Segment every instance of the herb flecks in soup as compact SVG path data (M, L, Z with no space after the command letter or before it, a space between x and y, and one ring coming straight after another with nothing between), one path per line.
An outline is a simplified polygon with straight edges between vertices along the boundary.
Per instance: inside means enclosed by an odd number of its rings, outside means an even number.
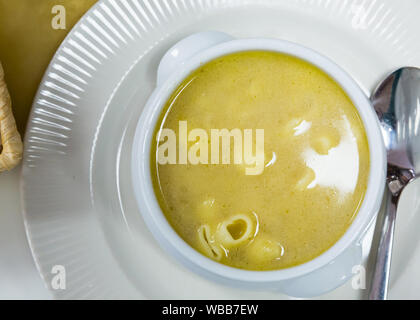
M227 55L207 63L191 74L178 88L167 102L155 132L157 138L152 148L152 177L157 198L168 221L180 236L194 248L211 259L233 267L252 270L271 270L291 267L311 260L330 248L347 230L357 213L366 191L369 171L369 155L367 138L359 114L349 98L337 83L317 67L295 57L272 52L254 51ZM159 164L157 153L162 127L178 131L180 121L187 121L189 130L196 128L207 130L222 128L243 130L251 128L264 130L264 170L255 175L246 175L246 164L190 164ZM188 148L196 142L188 140ZM231 143L232 158L235 144Z

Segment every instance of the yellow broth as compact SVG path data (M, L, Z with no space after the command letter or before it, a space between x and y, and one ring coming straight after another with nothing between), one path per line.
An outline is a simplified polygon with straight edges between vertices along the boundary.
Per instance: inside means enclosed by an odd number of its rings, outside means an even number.
M151 151L151 167L155 193L166 218L179 235L191 246L208 257L229 266L251 270L272 270L292 267L311 260L329 249L347 230L357 213L365 195L369 171L369 151L365 130L357 110L341 87L328 75L311 64L292 56L266 51L250 51L226 55L203 65L184 80L167 102L155 131L156 138ZM210 129L264 129L264 171L257 175L245 175L246 164L171 164L158 164L157 150L165 141L159 141L162 128L169 128L178 134L180 121L187 121L189 131L195 128ZM196 143L189 140L187 148Z

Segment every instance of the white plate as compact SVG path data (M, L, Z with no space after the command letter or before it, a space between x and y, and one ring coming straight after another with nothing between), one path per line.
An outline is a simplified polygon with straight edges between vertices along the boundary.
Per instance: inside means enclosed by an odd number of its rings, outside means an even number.
M244 291L209 282L180 266L160 249L146 228L137 209L131 187L129 164L134 129L145 102L154 87L158 62L164 53L173 43L191 33L203 30L220 30L238 37L271 37L289 40L308 46L329 57L347 70L368 94L385 74L400 66L420 64L419 21L416 16L420 9L420 2L415 0L397 1L298 0L292 1L155 0L103 0L90 10L70 33L51 62L35 99L26 137L22 185L26 227L33 254L39 269L49 288L53 277L52 266L61 265L66 269L66 289L53 291L58 298L78 298L279 299L288 297L274 292ZM420 263L420 237L415 222L420 222L420 184L415 184L404 196L398 220L391 292L391 298L419 298L420 286L418 267ZM357 299L365 295L363 290L354 290L348 283L322 298ZM369 236L365 242L365 255L369 254Z

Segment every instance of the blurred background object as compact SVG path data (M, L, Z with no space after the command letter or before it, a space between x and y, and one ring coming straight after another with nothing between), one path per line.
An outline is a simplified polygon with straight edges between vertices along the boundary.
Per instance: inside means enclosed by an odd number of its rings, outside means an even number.
M22 158L23 150L21 136L17 130L15 120L13 114L11 100L6 83L4 79L4 72L0 60L0 172L12 169L17 166Z
M36 91L49 62L62 41L73 26L97 0L0 0L0 59L3 65L10 94L12 99L14 115L16 119L18 129L23 137L27 120ZM54 29L52 22L58 12L52 9L57 6L63 6L65 15L65 29Z

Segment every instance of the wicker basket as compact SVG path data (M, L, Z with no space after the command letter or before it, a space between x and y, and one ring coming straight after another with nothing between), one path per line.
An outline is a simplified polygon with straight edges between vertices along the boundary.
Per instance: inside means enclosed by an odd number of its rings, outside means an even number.
M11 99L4 78L4 70L0 61L0 172L13 169L17 165L18 165L22 157L23 147L21 137L17 129L14 117L12 111Z

